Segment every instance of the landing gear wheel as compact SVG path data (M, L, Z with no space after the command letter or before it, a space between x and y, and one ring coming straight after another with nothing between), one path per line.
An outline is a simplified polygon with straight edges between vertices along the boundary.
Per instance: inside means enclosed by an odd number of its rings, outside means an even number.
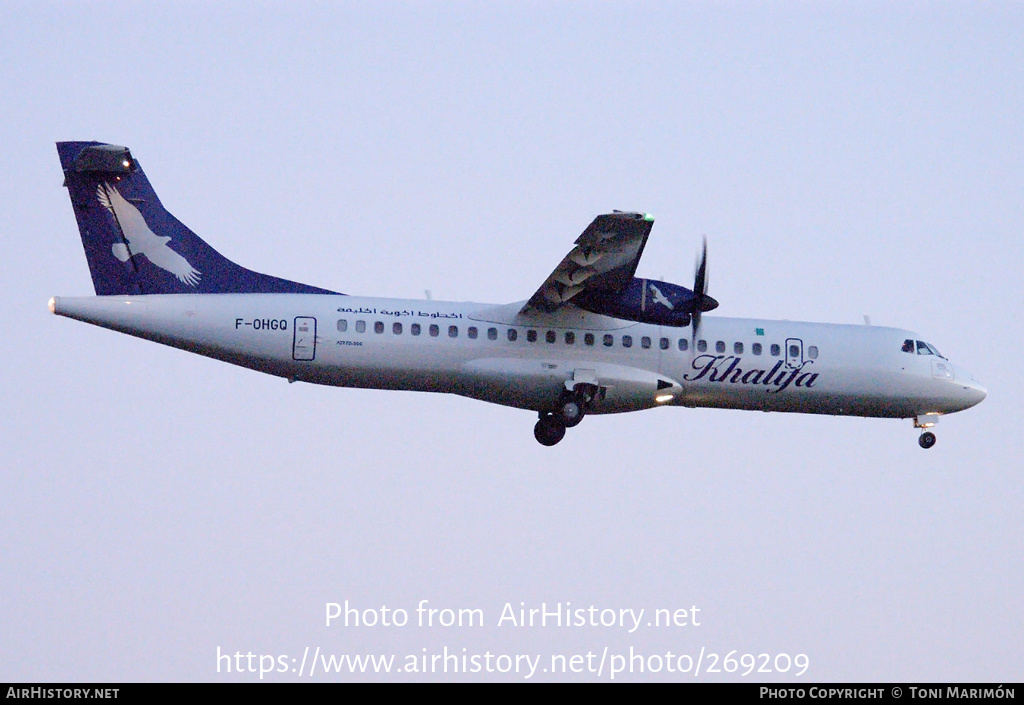
M585 413L582 403L576 399L567 399L560 405L558 414L560 422L567 428L571 428L576 426L583 420Z
M919 444L923 449L928 449L934 446L937 440L935 434L929 431L926 431L920 435L919 440Z
M566 426L561 423L557 418L552 415L547 415L540 418L535 426L534 432L536 440L543 445L548 447L553 446L559 442L564 438L566 431Z

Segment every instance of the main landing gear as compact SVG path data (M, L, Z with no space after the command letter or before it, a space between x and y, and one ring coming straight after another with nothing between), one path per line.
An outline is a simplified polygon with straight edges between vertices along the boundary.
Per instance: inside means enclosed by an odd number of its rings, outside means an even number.
M566 431L566 426L553 414L549 412L541 412L540 418L535 426L534 433L538 442L545 446L553 446L564 438Z
M598 392L598 388L594 385L584 384L577 384L571 392L565 391L554 410L541 411L534 432L536 440L544 446L553 446L563 439L567 428L575 427L582 421L590 404Z

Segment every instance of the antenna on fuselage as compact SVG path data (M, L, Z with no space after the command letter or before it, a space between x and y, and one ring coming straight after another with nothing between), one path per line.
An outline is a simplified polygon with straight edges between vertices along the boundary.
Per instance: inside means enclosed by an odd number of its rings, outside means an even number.
M871 326L871 320L869 315L865 314L863 315L864 323L867 326Z
M426 300L431 301L433 300L432 295L430 290L425 290L425 294Z

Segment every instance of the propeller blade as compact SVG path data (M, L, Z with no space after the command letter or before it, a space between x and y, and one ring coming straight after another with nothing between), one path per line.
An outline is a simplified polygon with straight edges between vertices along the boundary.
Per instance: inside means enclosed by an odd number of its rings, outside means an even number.
M691 313L692 336L691 349L695 346L700 326L702 312L717 307L717 303L706 294L708 285L707 270L707 241L706 236L703 241L702 253L696 268L693 291L694 295L693 309ZM709 307L708 304L713 302L714 305Z
M707 242L706 237L703 240L703 244L701 257L698 263L695 275L694 293L698 295L698 300L707 294Z

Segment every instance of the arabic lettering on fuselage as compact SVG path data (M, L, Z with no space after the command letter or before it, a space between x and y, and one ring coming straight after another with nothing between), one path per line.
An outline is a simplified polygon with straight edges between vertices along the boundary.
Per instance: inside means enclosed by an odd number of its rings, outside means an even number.
M744 369L739 366L742 360L740 356L729 356L704 354L694 358L691 364L693 371L683 376L683 380L693 382L705 378L710 382L720 382L734 384L759 385L775 388L766 389L767 393L777 393L792 385L803 388L812 388L819 375L802 370L814 361L804 361L801 367L795 369L789 368L783 369L784 361L778 360L770 370L758 369Z
M460 319L464 316L460 313L450 313L428 312L418 311L416 315L423 317L453 319Z
M425 317L437 319L441 318L448 319L459 319L463 318L463 313L444 313L438 312L414 311L406 309L400 310L393 310L370 308L360 307L358 308L337 308L338 313L346 313L358 315L376 315L402 317L405 316L412 316Z

